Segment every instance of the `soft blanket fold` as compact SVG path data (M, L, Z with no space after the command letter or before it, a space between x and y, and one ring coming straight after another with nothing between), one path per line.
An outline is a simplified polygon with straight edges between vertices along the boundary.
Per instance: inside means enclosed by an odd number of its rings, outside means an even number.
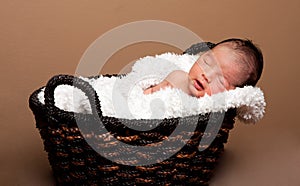
M182 70L188 72L192 65L197 60L199 56L186 54L180 55L169 53L153 56L149 56L139 59L134 65L131 72L124 77L114 77L109 78L101 75L98 79L92 79L80 77L91 84L95 89L101 102L101 108L104 116L110 116L118 118L137 119L159 119L175 117L182 117L204 113L221 111L225 111L231 108L237 108L237 115L239 119L246 123L254 123L263 117L265 106L265 102L263 92L257 87L248 86L228 91L210 96L205 96L201 98L192 97L177 89L167 88L149 95L143 95L143 89L161 81L173 70ZM84 113L91 113L89 102L83 92L73 87L65 85L61 85L56 88L55 93L55 105L61 109L69 111ZM39 100L44 104L44 95L43 90L39 93Z

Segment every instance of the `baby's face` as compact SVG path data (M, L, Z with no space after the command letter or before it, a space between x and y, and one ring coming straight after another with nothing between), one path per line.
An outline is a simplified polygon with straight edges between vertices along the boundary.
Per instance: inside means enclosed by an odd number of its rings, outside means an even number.
M234 89L233 83L238 76L239 72L235 62L235 58L233 50L229 47L223 44L222 44L215 47L211 50L201 55L197 61L193 65L189 72L189 88L193 95L193 96L200 97L204 96L206 94L210 95L225 91L226 90Z

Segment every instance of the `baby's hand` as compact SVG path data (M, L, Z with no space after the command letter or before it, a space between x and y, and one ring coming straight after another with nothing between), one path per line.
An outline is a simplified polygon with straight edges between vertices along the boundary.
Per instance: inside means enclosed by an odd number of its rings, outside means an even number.
M153 87L148 87L150 88L145 89L143 93L146 94L151 94L153 91Z
M144 94L150 94L160 90L161 89L165 88L166 87L172 87L172 86L168 81L164 80L162 82L156 85L150 87L144 90Z

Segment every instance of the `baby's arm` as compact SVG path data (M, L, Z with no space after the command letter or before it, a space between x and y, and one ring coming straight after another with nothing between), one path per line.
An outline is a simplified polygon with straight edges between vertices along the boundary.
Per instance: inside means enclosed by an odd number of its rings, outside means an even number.
M172 87L172 86L167 80L163 80L162 82L154 86L148 88L144 90L144 94L150 94L166 87Z

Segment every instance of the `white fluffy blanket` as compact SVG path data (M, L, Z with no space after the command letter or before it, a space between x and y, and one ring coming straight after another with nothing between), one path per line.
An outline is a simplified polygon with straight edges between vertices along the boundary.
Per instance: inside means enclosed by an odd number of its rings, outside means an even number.
M80 77L84 80L89 82L95 89L101 102L102 115L120 118L134 119L159 119L175 117L182 117L217 111L225 111L231 108L237 108L239 119L246 123L255 123L263 117L265 106L265 102L263 92L257 87L248 86L243 88L239 88L210 96L207 95L201 98L192 97L177 89L167 88L149 95L143 95L143 89L149 86L157 83L163 80L171 71L180 69L188 72L191 67L199 56L187 55L180 55L169 53L153 56L148 56L140 59L132 66L132 71L122 78L118 77L112 77L110 78L101 76L96 79L91 79ZM91 109L87 98L84 93L77 89L67 85L59 85L55 91L55 105L63 110L84 113L91 113ZM44 104L44 93L42 90L38 96L40 101Z

